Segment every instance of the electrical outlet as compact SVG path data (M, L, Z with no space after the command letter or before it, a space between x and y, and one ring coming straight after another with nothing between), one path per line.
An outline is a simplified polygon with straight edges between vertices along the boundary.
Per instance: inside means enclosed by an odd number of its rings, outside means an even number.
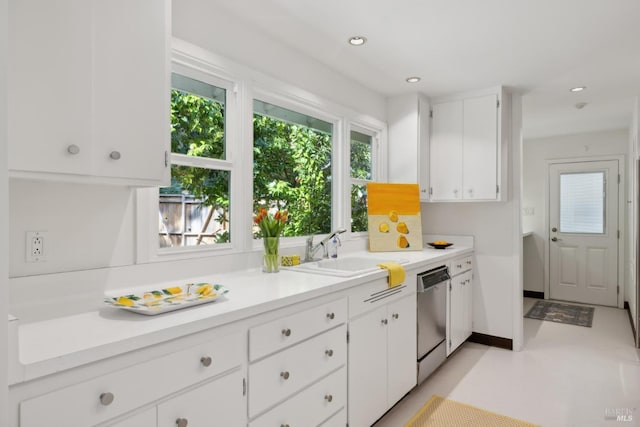
M42 262L46 260L47 253L46 248L48 243L47 232L41 231L37 231L33 232L26 232L26 239L25 243L26 253L26 262Z

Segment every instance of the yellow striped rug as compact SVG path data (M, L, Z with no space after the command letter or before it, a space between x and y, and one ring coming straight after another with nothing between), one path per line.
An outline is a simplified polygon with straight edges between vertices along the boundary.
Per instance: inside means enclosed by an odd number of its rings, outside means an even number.
M487 411L465 404L433 395L430 399L404 427L461 427L465 426L474 427L539 427L537 425Z

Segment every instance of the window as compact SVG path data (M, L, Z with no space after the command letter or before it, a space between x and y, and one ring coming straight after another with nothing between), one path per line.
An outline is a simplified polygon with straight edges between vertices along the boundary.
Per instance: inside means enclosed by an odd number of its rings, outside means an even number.
M314 117L259 100L254 100L253 131L254 135L253 152L253 203L254 213L261 205L269 208L285 209L289 210L289 220L282 233L286 237L331 232L332 204L332 158L333 124ZM260 237L258 229L254 229L254 238Z
M605 181L605 172L582 172L578 173L560 173L560 232L567 233L603 234L605 230L605 208L606 204Z
M374 161L373 136L356 130L351 130L350 135L350 166L351 188L351 232L366 232L368 228L367 201L366 184L374 179Z
M211 245L230 241L230 195L231 163L226 160L226 104L227 90L210 83L175 73L172 76L171 105L171 186L159 189L159 248Z

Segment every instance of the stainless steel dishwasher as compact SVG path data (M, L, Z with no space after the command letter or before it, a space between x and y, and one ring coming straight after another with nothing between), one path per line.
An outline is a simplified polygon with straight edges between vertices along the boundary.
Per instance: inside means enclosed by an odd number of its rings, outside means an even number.
M447 266L441 266L417 275L417 358L418 368L417 383L421 384L446 358L446 303L447 288L450 278Z

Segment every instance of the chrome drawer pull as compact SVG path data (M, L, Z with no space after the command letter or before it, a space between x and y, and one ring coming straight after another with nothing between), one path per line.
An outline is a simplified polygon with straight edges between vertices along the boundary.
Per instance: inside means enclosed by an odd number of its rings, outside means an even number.
M388 320L386 319L382 319L381 322L383 325L387 325L388 324Z
M281 426L279 427L290 427L290 425L288 424L281 424Z
M176 425L179 427L187 427L188 425L188 420L185 418L180 418L176 419Z
M290 376L290 373L288 371L284 371L280 373L280 375L284 380L288 380Z
M282 329L282 334L287 337L289 337L291 334L291 330L288 328L284 329Z
M325 394L325 400L328 402L332 402L333 398L331 394L327 394L326 396Z
M457 264L456 267L456 268L461 269L462 267L462 265L461 264Z
M333 320L335 318L335 314L332 312L333 313L329 313L325 316L330 320Z
M118 160L122 157L121 156L120 152L116 151L112 151L109 156L112 160Z
M209 367L212 363L212 358L209 356L202 356L200 360L201 364L205 367Z
M67 152L70 154L75 155L79 153L80 151L80 149L78 145L72 144L67 147Z
M107 406L111 404L114 400L114 396L113 393L109 392L105 392L105 393L100 394L99 399L102 405Z
M328 357L332 357L334 353L332 349L329 349L325 351L325 353Z
M393 315L392 313L392 317L395 319L398 319L399 318L399 314L398 313L394 313Z

